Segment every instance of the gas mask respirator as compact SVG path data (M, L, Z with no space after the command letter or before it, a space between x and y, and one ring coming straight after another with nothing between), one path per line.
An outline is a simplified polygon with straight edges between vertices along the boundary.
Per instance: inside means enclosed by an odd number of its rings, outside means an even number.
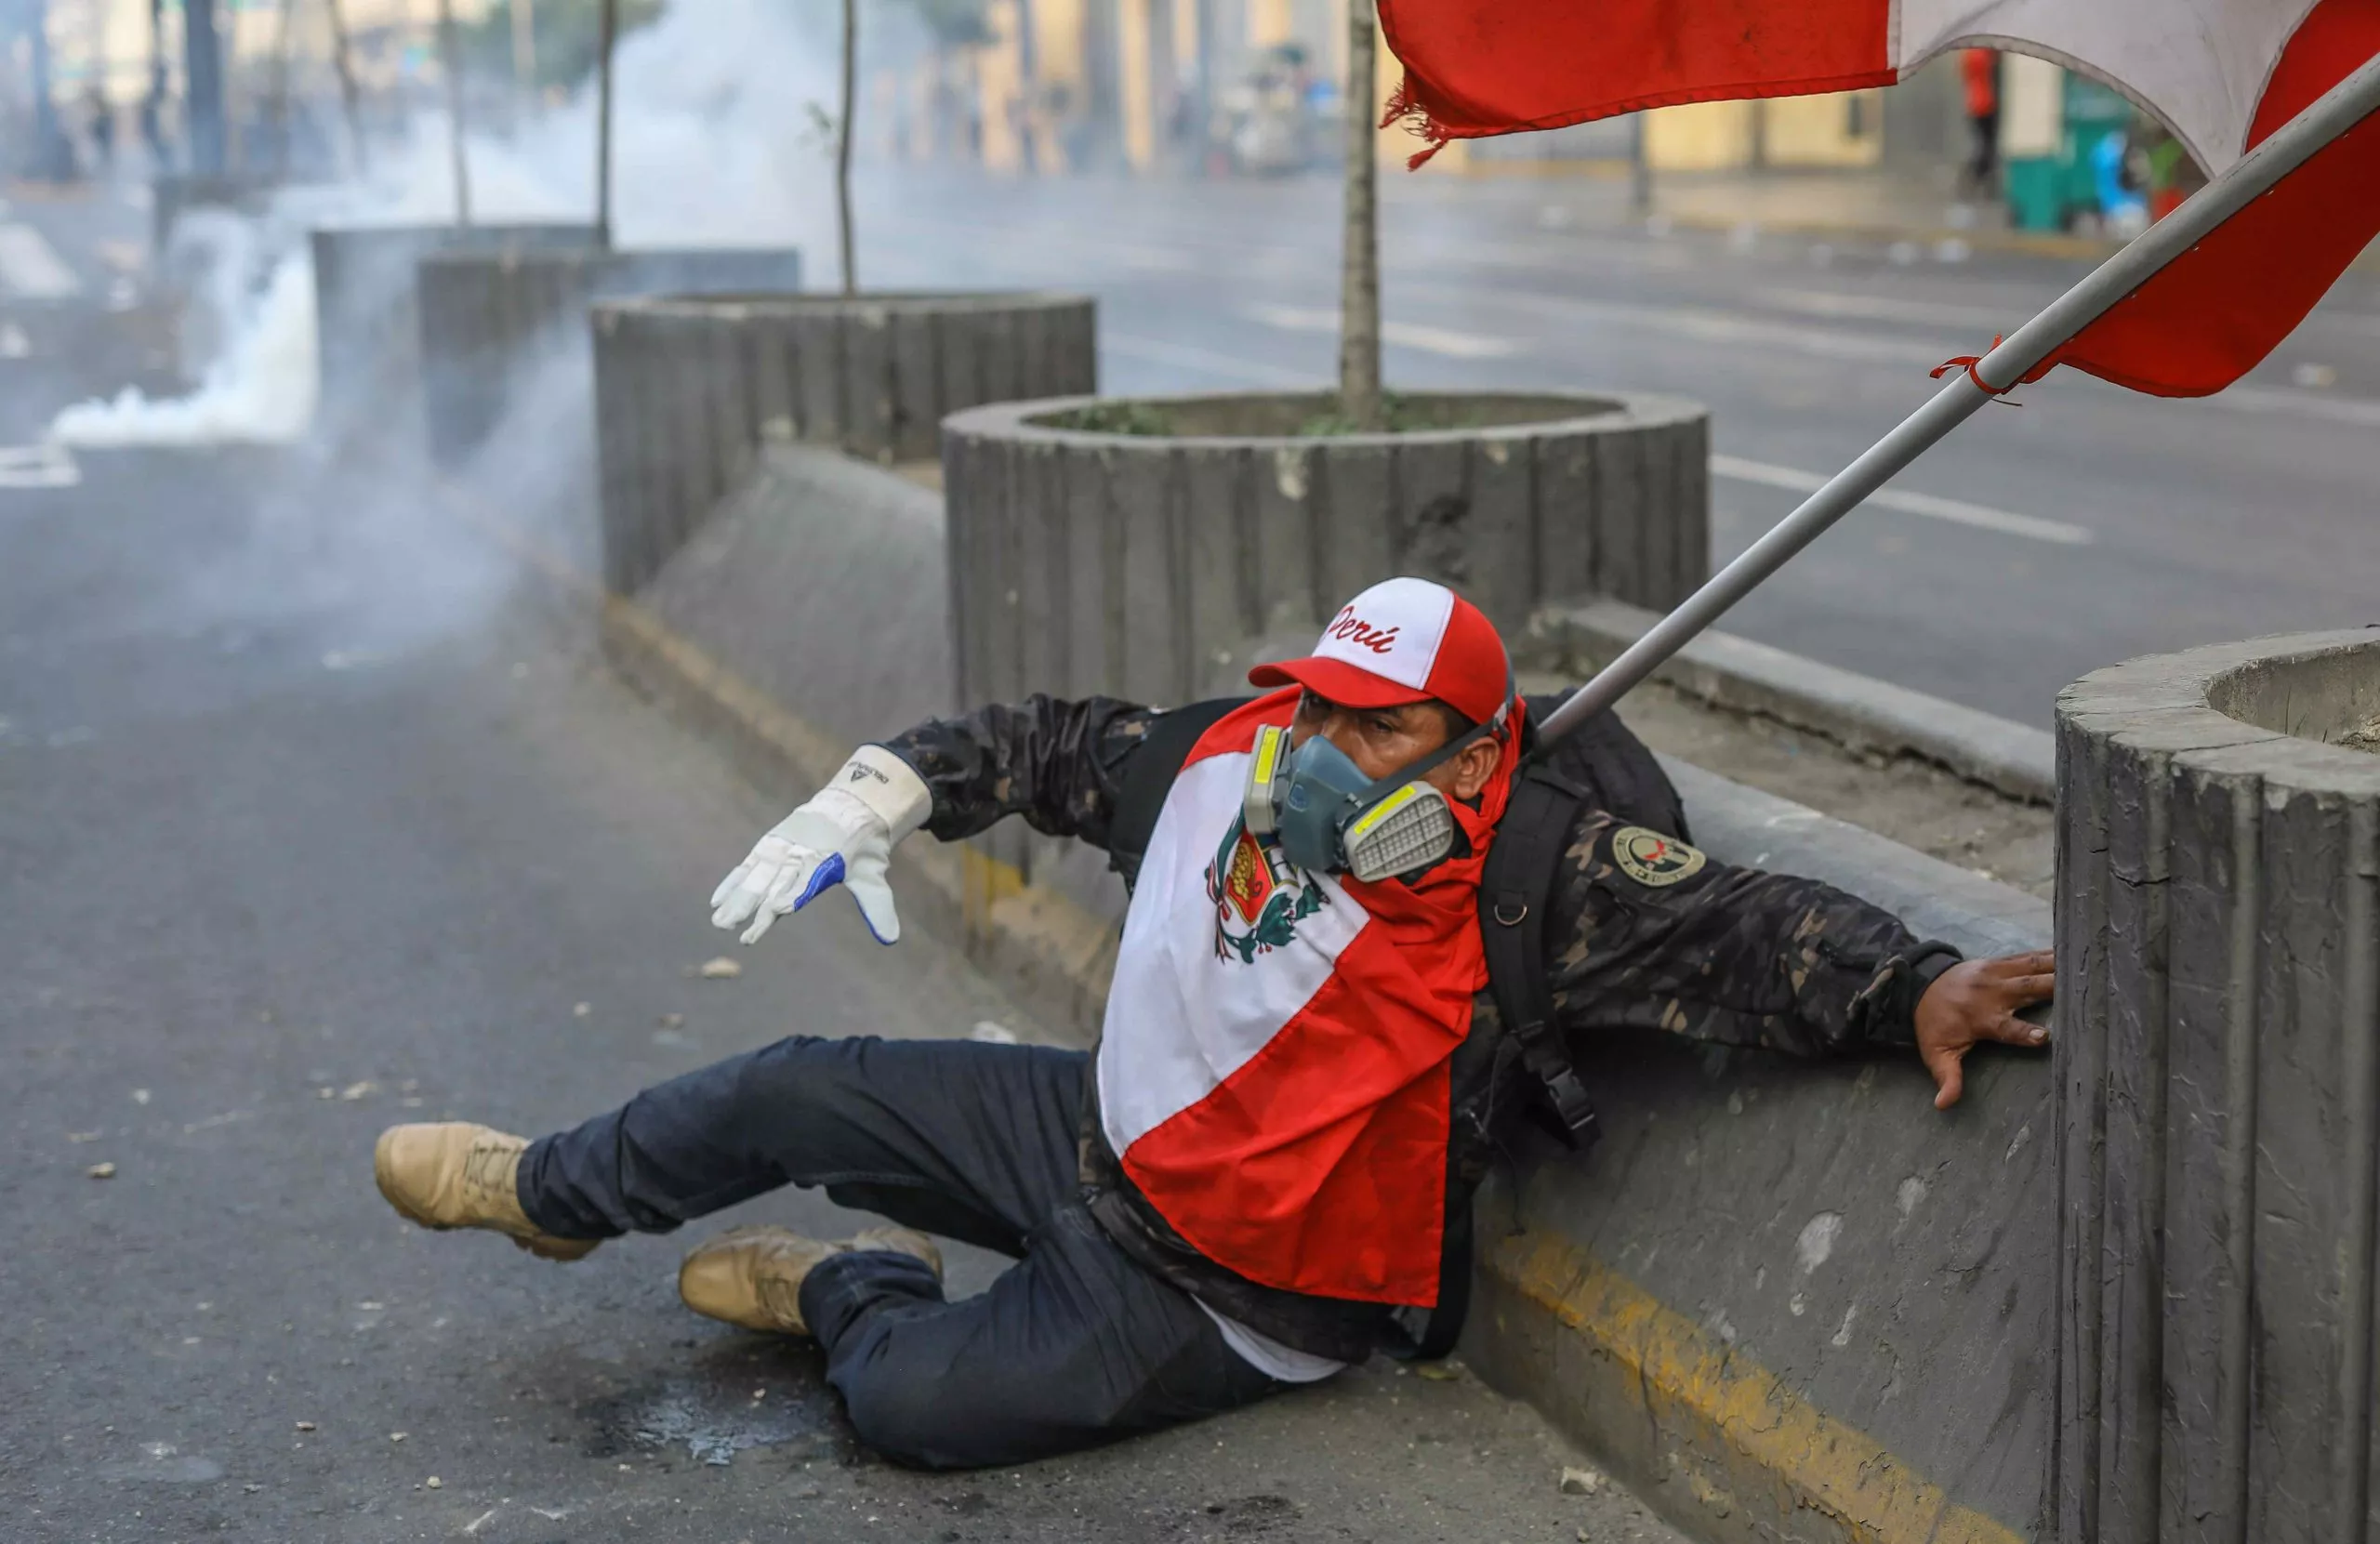
M1459 827L1444 793L1423 780L1425 774L1474 742L1500 730L1509 707L1433 752L1378 782L1368 778L1349 757L1318 732L1292 749L1286 727L1264 726L1254 742L1242 808L1246 829L1254 836L1275 838L1288 860L1313 873L1344 873L1365 883L1421 872L1447 857L1456 846Z

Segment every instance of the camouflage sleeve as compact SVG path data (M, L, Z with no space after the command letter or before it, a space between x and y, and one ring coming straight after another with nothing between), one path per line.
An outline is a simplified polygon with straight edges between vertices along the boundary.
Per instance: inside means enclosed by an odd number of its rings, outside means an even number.
M1557 1022L1572 1033L1616 1025L1654 1028L1695 1038L1811 1056L1846 1051L1864 1044L1912 1044L1916 998L1961 956L1950 944L1920 941L1890 914L1819 881L1719 864L1679 840L1596 813L1578 826L1559 870L1548 945Z
M924 829L944 841L971 837L1014 813L1046 835L1077 837L1104 848L1126 757L1142 741L1157 714L1150 709L1103 696L1065 702L1037 693L1021 704L988 706L959 717L925 722L882 744L922 776L932 795L932 812Z

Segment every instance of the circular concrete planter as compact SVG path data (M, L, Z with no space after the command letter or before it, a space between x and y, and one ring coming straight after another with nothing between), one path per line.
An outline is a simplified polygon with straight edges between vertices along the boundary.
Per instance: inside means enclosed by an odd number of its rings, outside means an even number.
M507 248L490 251L443 251L425 256L415 266L426 425L432 459L447 468L462 464L506 418L527 371L566 358L574 379L583 381L592 363L585 312L598 300L665 294L682 296L797 290L800 287L800 255L792 249L709 249L624 251L591 248Z
M770 295L602 301L594 308L595 366L605 574L614 589L626 592L649 578L742 472L761 440L811 442L885 463L931 459L944 415L986 402L1091 390L1096 386L1095 303L1085 297L1043 294L885 294L849 297Z
M945 478L962 703L1042 691L1176 704L1237 680L1255 639L1316 629L1344 599L1382 576L1413 572L1455 585L1512 632L1543 601L1600 593L1663 609L1687 594L1708 569L1708 412L1685 399L1635 394L1465 393L1400 398L1403 412L1449 427L1376 434L1322 434L1334 405L1329 395L1242 395L1011 403L958 414L944 425Z
M2056 1492L2061 1539L2336 1539L2368 1537L2373 1452L2375 1175L2380 1173L2380 757L2358 748L2380 729L2380 634L2356 629L2210 647L2100 670L2062 693L2057 709L2061 1315Z
M445 251L495 251L593 247L593 228L573 223L459 226L441 225L319 228L310 232L314 283L321 402L335 429L353 421L383 428L391 400L415 397L420 328L416 297L416 266L424 257Z

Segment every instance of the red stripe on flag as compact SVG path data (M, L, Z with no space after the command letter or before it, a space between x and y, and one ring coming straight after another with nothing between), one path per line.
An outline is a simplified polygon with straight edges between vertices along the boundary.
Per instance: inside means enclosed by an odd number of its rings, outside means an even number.
M2380 115L2374 115L2324 149L2078 336L2053 361L2139 391L2188 398L2219 391L2254 368L2300 323L2360 252L2380 236ZM2380 51L2380 0L2322 0L2293 36L2268 85L2251 130L2250 146L2260 142Z
M1709 99L1808 94L1890 84L1896 78L1888 54L1889 0L1381 0L1379 10L1388 45L1408 73L1391 111L1420 116L1419 130L1434 141L1554 127L1645 108Z
M1449 1126L1448 1060L1468 1030L1471 983L1432 988L1433 972L1417 970L1386 928L1367 928L1340 957L1337 974L1251 1058L1208 1095L1131 1142L1122 1166L1149 1202L1200 1254L1265 1287L1355 1300L1435 1306Z

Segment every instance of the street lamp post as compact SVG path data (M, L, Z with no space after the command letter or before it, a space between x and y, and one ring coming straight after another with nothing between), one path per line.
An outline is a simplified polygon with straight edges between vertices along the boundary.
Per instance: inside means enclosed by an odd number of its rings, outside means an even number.
M220 176L225 170L226 135L220 47L217 31L215 0L184 0L184 31L187 135L192 172L201 176Z
M353 69L350 39L341 0L325 0L332 38L334 64L339 85L345 115L358 175L369 175L369 158L361 110L359 86Z
M456 196L456 225L466 229L471 224L470 195L465 138L465 112L461 52L454 20L452 0L439 0L438 27L450 112L450 145Z

